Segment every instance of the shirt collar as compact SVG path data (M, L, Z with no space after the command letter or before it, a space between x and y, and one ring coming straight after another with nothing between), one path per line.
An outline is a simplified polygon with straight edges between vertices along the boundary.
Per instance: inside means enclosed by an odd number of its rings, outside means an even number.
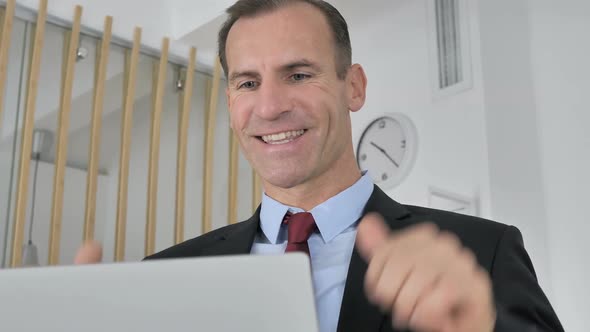
M369 175L366 171L362 173L361 178L350 187L341 192L315 207L310 212L314 218L321 236L324 242L329 242L356 222L361 216L364 208L373 190L374 186ZM276 244L278 240L282 222L284 216L289 210L293 213L305 211L300 208L285 205L264 194L262 198L260 217L260 225L263 233L270 243Z

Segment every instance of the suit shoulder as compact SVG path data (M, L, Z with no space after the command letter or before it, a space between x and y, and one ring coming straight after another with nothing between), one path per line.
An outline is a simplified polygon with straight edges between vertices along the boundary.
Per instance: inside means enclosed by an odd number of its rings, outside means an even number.
M408 205L404 205L411 213L413 217L433 222L442 229L453 231L467 230L477 232L489 232L500 235L505 231L508 226L503 223L479 217L441 210L417 206Z
M490 271L498 248L504 235L511 226L499 222L473 216L416 206L405 206L411 213L411 217L417 221L425 221L433 223L442 230L450 232L456 235L464 246L472 251L476 256L481 265Z
M228 233L232 232L235 228L239 228L245 222L241 222L232 225L228 225L211 231L193 238L180 243L156 253L145 258L145 260L171 258L197 257L201 255L202 249L206 248L217 241L225 237Z

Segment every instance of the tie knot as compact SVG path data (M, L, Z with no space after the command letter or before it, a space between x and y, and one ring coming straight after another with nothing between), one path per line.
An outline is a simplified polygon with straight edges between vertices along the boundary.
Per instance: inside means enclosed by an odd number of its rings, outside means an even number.
M307 241L311 235L316 229L316 224L312 214L308 212L304 212L292 214L288 212L284 219L284 223L288 224L288 244L300 244L307 243Z

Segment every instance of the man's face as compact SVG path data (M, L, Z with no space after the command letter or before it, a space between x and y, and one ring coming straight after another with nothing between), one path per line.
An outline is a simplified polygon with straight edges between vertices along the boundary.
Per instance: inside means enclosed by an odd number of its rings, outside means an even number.
M350 107L350 79L341 80L337 77L334 41L326 19L320 11L307 4L294 4L278 10L251 18L240 18L230 30L226 46L226 53L228 68L228 86L227 93L231 125L247 158L266 184L281 188L291 188L323 175L341 160L348 151L352 152L351 133L349 113Z

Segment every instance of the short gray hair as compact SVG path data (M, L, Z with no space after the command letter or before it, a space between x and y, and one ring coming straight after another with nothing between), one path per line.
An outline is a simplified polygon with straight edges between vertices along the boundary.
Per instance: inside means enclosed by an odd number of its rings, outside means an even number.
M226 44L229 32L237 20L243 17L254 17L260 14L274 11L294 3L306 3L311 5L320 10L324 15L332 31L335 43L336 69L337 74L340 79L344 79L348 70L352 62L352 53L350 40L347 23L339 11L326 1L318 0L239 0L225 11L229 16L220 30L218 36L218 53L221 64L227 76L228 70L226 55Z

